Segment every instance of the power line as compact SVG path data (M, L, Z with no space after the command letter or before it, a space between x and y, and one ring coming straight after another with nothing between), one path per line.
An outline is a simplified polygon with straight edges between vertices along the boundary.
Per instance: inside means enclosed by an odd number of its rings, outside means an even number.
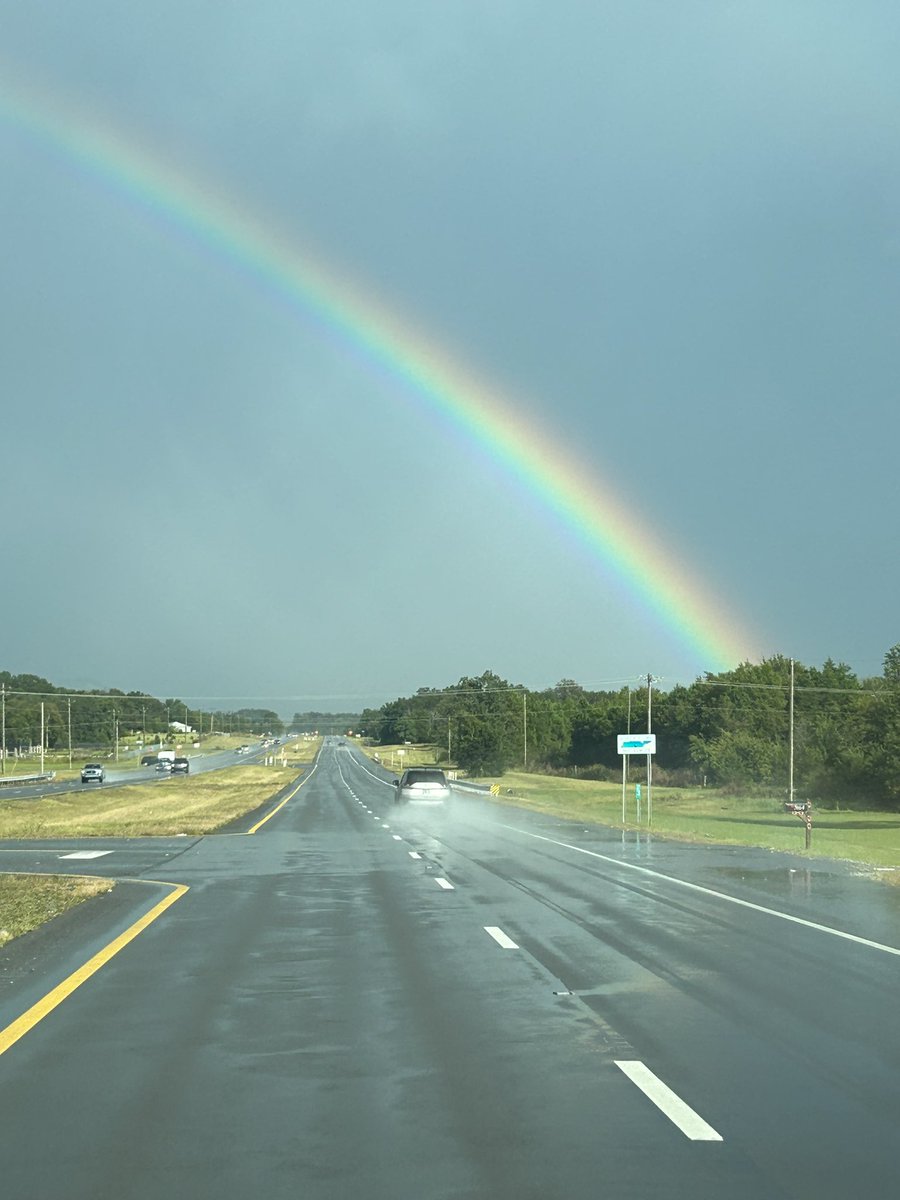
M900 695L900 690L887 688L870 689L860 688L842 688L807 685L796 685L794 689L796 691L878 697L885 696ZM739 689L790 691L790 684L771 684L704 680L698 680L697 683L701 686Z

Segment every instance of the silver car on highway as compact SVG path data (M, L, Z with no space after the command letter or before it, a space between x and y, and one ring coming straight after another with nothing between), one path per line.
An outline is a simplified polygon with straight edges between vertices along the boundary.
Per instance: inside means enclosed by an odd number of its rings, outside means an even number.
M434 768L410 768L405 770L399 780L395 780L395 803L442 804L450 798L450 789L444 771Z

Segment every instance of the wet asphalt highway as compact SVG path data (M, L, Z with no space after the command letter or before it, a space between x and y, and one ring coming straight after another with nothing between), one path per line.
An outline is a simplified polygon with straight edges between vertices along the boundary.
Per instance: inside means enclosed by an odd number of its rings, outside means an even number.
M446 811L394 808L388 777L348 746L330 743L297 793L254 836L0 844L0 870L76 870L130 881L4 950L0 964L0 1030L171 891L162 882L190 889L104 966L0 1055L0 1137L4 1194L14 1200L188 1197L430 1200L666 1197L842 1200L860 1190L889 1195L896 1190L895 1136L900 1116L900 1038L894 1017L900 973L900 905L894 891L839 867L755 851L689 847L548 818L461 794Z

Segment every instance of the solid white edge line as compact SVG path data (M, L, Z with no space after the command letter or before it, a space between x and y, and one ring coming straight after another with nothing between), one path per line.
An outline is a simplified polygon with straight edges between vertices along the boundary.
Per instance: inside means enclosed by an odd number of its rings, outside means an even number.
M616 1060L615 1064L688 1139L695 1141L722 1142L723 1137L653 1073L643 1062L636 1060Z
M492 926L490 927L485 926L484 929L503 949L519 949L519 946L511 939L504 932L501 928Z
M633 871L770 916L895 956L900 957L900 949L745 900L726 893L661 873L651 869L558 840L507 825L501 827L520 834L599 859L619 867Z
M435 877L435 881L438 886L445 890L455 890L453 885L447 880L441 877Z

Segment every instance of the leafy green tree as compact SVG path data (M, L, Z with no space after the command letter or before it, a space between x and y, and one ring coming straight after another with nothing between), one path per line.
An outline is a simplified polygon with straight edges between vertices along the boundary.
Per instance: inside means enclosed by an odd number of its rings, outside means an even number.
M885 682L888 686L900 688L900 643L892 647L886 652L883 662L883 677Z

